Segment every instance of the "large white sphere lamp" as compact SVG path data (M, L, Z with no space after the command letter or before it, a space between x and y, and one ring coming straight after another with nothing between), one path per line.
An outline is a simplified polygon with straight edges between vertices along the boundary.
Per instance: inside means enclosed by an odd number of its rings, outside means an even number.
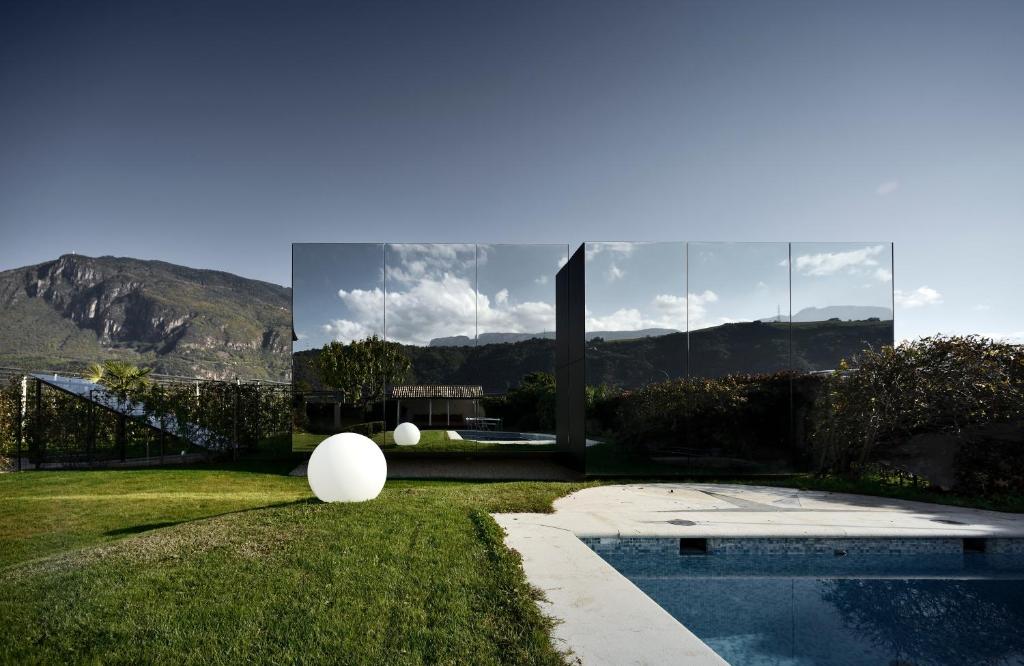
M307 467L307 477L310 488L319 500L326 502L360 502L376 498L383 488L387 475L387 466L385 458L378 445L365 436L354 433L339 433L326 438L313 451Z
M410 422L403 422L396 427L393 434L395 444L402 446L412 446L418 444L420 437L420 431L417 426Z

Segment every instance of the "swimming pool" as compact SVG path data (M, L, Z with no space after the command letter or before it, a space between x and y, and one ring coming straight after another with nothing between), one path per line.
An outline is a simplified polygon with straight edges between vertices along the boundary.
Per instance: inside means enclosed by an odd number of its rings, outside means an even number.
M1024 652L1024 540L898 539L642 539L583 539L593 550L734 666L759 664L828 665L1023 664Z
M457 430L460 439L499 444L533 444L537 445L550 444L555 444L555 436L547 434L503 431L469 430Z

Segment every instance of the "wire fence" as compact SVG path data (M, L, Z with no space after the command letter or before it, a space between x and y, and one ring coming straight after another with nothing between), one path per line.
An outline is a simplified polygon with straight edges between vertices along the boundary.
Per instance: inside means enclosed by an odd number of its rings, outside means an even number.
M76 393L62 388L62 381L74 376L69 373L27 373L20 369L0 368L0 464L11 470L81 467L140 466L200 461L220 457L235 457L266 445L269 440L291 433L291 387L287 384L258 381L225 381L165 376L151 377L153 381L128 399L111 401L109 392L99 386Z

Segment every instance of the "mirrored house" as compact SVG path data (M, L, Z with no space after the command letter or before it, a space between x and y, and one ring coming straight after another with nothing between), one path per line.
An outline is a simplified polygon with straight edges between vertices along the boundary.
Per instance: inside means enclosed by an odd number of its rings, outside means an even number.
M294 373L300 412L311 435L324 435L349 429L370 434L390 453L425 454L471 453L495 454L555 451L555 274L567 262L567 245L423 244L294 244ZM401 450L394 446L392 430L401 422L413 422L421 431L421 443ZM334 367L344 368L359 387L346 386L346 379L331 375Z
M299 449L330 433L351 430L372 436L388 455L544 455L560 457L587 474L659 476L792 471L806 467L806 419L821 373L843 368L864 350L893 344L892 245L887 243L783 243L587 242L571 252L568 245L432 244L294 244L293 249L294 380ZM402 422L415 423L423 433L416 447L396 447L391 432Z

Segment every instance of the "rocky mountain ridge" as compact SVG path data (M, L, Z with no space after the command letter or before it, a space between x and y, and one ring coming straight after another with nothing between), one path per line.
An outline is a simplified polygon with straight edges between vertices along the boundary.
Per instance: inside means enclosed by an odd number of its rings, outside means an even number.
M288 379L291 290L281 286L244 278L225 272L190 268L160 261L125 258L64 255L55 260L0 273L0 363L36 368L70 369L108 358L123 358L165 373L217 378Z

